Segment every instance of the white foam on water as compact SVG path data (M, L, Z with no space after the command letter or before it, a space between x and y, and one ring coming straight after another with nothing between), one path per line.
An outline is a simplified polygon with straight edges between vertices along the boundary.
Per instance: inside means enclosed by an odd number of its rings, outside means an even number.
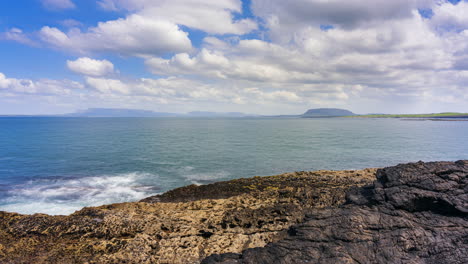
M147 173L139 173L135 172L124 174L77 178L72 179L38 180L19 185L8 191L8 197L2 201L1 210L26 214L43 213L55 215L60 214L69 214L86 206L96 206L113 203L136 201L155 194L154 187L140 184L139 180L151 178L155 179L155 175Z

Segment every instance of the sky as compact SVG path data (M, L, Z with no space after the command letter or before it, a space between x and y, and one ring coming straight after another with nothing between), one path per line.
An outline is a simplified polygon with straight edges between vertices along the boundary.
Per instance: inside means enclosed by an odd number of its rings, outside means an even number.
M426 113L456 111L468 113L468 1L447 0L287 0L55 0L24 0L20 1L0 1L0 114L62 114L90 108L126 108L181 113L195 111L238 112L257 114L300 114L311 108L334 107L347 109L357 113Z

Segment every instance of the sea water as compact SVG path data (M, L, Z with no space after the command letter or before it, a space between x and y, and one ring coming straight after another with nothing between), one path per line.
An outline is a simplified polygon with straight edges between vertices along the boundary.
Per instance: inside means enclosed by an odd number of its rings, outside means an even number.
M270 175L294 171L328 169L334 170L389 166L419 160L428 161L468 159L468 122L414 121L394 119L334 118L315 119L297 118L110 118L6 117L0 119L0 210L25 213L69 214L84 207L119 202L134 201L178 187L190 184L201 184L244 177Z

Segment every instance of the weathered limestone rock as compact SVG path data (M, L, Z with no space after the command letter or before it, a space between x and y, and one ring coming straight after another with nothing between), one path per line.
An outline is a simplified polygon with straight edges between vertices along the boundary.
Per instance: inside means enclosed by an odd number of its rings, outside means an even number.
M222 182L201 186L190 186L179 188L161 195L147 198L140 202L115 204L83 209L69 216L28 215L0 212L0 263L199 263L201 259L211 255L230 252L239 253L248 248L260 247L286 237L290 226L302 222L307 211L312 208L321 208L341 205L345 200L345 193L350 187L368 185L375 179L375 168L357 171L333 171L299 172L267 177L258 177Z

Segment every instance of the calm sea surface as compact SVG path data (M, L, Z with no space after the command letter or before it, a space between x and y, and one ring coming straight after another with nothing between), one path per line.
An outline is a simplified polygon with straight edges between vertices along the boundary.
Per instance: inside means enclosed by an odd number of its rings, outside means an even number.
M216 181L260 175L270 175L293 171L327 169L355 169L393 165L404 162L468 159L468 122L420 121L406 121L395 119L359 119L241 118L237 119L205 118L195 119L173 118L0 118L0 210L28 213L68 214L83 207L117 202L132 201L188 184L204 184Z

